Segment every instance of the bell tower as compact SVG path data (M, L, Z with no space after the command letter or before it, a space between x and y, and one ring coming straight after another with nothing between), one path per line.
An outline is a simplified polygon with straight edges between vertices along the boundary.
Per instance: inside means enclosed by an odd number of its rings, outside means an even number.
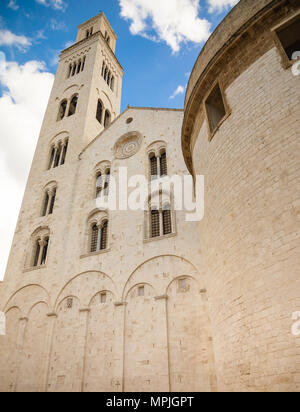
M29 273L34 279L39 278L40 270L44 274L49 271L48 281L55 281L55 267L62 263L58 258L53 261L47 257L48 251L54 243L62 245L68 229L68 221L65 217L71 214L80 154L88 144L110 125L120 113L123 70L115 55L117 37L103 12L80 25L75 43L60 53L56 75L41 129L24 197L5 276L6 285L13 288L23 283L24 278L16 275L16 267L23 273Z
M109 125L120 113L123 70L115 55L117 36L102 11L100 14L85 22L78 27L76 42L61 53L57 72L46 116L47 121L48 115L55 118L51 119L56 122L55 127L58 132L66 127L75 129L73 135L80 133L80 141L76 141L84 147ZM69 118L76 113L70 124Z

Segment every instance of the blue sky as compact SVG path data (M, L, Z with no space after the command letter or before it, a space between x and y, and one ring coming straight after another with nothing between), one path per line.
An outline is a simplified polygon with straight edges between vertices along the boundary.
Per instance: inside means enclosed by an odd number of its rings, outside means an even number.
M128 105L135 106L166 107L183 108L185 89L190 73L202 47L210 34L230 9L239 0L63 0L0 0L0 184L2 196L0 206L0 281L3 277L9 251L22 200L26 182L57 67L59 52L75 42L78 25L103 11L106 15L118 37L116 55L125 71L122 98L122 112Z
M31 59L45 62L48 71L55 73L58 53L70 42L74 42L78 25L96 14L100 11L104 11L118 37L116 54L125 71L123 90L122 111L128 104L135 106L183 107L184 96L181 92L173 99L169 98L180 85L184 87L187 82L189 74L202 47L203 42L198 43L190 41L180 43L180 50L176 52L164 41L159 37L151 25L151 18L147 18L148 27L147 34L156 37L156 41L152 41L140 35L132 35L130 31L130 25L132 21L121 17L121 0L66 0L62 1L40 0L0 0L0 29L6 29L19 36L24 36L30 41L31 45L22 49L11 46L0 46L5 53L8 59L23 64ZM207 20L211 25L212 31L228 11L230 6L235 1L215 1L216 4L225 4L225 7L216 7L213 12L209 13L209 1L201 0L198 17ZM140 4L146 0L140 0ZM165 3L174 2L169 0Z

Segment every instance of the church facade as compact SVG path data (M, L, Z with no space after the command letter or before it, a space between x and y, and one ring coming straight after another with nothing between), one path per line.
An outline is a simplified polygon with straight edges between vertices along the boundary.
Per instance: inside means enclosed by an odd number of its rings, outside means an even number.
M62 53L27 184L4 281L0 286L0 310L6 314L6 334L0 337L0 391L99 392L187 392L300 390L299 336L291 333L292 314L300 310L299 263L299 161L299 78L292 73L292 53L299 44L299 7L294 0L241 0L216 30L203 49L191 75L184 110L129 107L120 115L123 70L115 55L117 37L103 13L79 26L76 43ZM116 186L123 188L128 184L119 170L126 170L127 177L144 176L149 186L161 178L205 175L205 215L201 222L187 222L185 212L176 208L173 194L159 188L148 197L144 209L106 207L101 201L107 200Z

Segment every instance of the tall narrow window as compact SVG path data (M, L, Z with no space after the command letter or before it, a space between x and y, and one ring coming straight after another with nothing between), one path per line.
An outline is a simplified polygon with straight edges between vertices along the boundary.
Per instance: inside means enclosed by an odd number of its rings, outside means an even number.
M104 195L107 196L109 195L109 191L110 177L110 171L109 169L106 173L104 187Z
M73 66L72 75L73 77L76 73L76 68L77 66L76 61Z
M83 60L81 70L82 71L84 71L86 59L85 55L83 58Z
M167 176L168 173L167 168L167 158L165 150L161 155L160 160L160 175L163 176Z
M50 200L48 191L46 191L44 199L43 208L42 215L43 217L46 216L48 209L49 200Z
M96 197L97 199L100 195L103 189L103 180L101 172L100 174L98 174L96 181Z
M100 250L106 250L107 248L107 243L108 225L108 221L105 221L103 224L101 231L101 235Z
M43 243L43 249L41 261L41 266L46 264L47 254L48 252L49 238L46 238Z
M104 76L104 80L106 81L108 73L108 69L106 68L105 67Z
M151 212L151 236L152 238L161 236L160 235L160 222L159 211L155 209L152 209Z
M157 157L156 158L155 154L151 154L150 157L150 171L151 177L156 177L158 176L158 172Z
M209 124L211 133L213 133L226 114L226 111L224 102L221 90L218 83L216 85L210 94L205 103L207 114Z
M51 148L50 157L48 169L52 169L51 168L53 165L53 163L55 155L56 152L55 147L53 147Z
M111 121L111 115L109 111L107 109L105 112L104 123L104 127L106 128L110 125Z
M80 59L78 65L77 70L77 74L80 73L82 64L82 62Z
M61 158L61 163L59 164L64 165L66 157L68 146L68 140L67 140L64 145L63 148L63 150Z
M103 104L99 98L97 108L96 118L100 124L102 124L103 118Z
M166 205L164 208L163 212L162 210L163 222L163 235L167 235L172 233L172 223L171 214L170 205Z
M75 114L78 102L78 95L77 95L73 97L71 101L69 111L68 116L71 116Z
M97 251L98 239L99 230L97 224L95 224L92 226L91 233L91 246L90 250L92 254L93 253Z
M61 144L59 144L56 150L56 152L54 162L54 168L58 167L59 166L59 162L61 154L61 150L62 150Z
M40 252L40 244L41 240L39 238L35 243L35 252L34 256L33 267L37 267L39 262Z
M104 75L105 67L105 63L103 61L101 76L102 74L102 78Z
M112 73L108 72L107 80L107 84L110 85L111 74Z
M110 87L113 92L114 90L114 85L115 81L114 76L112 76L111 81Z
M53 190L50 203L49 211L49 215L51 215L53 212L55 202L56 196L56 189L53 189Z
M67 106L67 100L63 100L65 101L61 102L58 115L58 120L62 120L64 117L66 112Z

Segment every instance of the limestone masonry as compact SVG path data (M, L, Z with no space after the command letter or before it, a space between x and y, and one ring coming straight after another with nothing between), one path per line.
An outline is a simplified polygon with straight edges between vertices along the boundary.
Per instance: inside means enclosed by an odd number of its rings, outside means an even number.
M0 286L0 310L6 314L6 334L0 337L0 392L42 391L107 392L192 391L300 391L300 328L295 327L300 310L300 78L291 70L300 49L300 8L297 0L241 0L218 27L200 53L189 81L184 110L129 107L120 115L123 70L115 55L117 37L103 13L79 26L76 43L62 53L31 169L18 221L4 281ZM144 174L150 182L161 176L205 175L205 216L201 222L187 222L183 211L174 210L174 198L159 190L156 194L158 207L150 198L145 211L111 210L97 207L97 199L106 198L112 188L112 178L119 184L119 168L127 168L128 177Z

